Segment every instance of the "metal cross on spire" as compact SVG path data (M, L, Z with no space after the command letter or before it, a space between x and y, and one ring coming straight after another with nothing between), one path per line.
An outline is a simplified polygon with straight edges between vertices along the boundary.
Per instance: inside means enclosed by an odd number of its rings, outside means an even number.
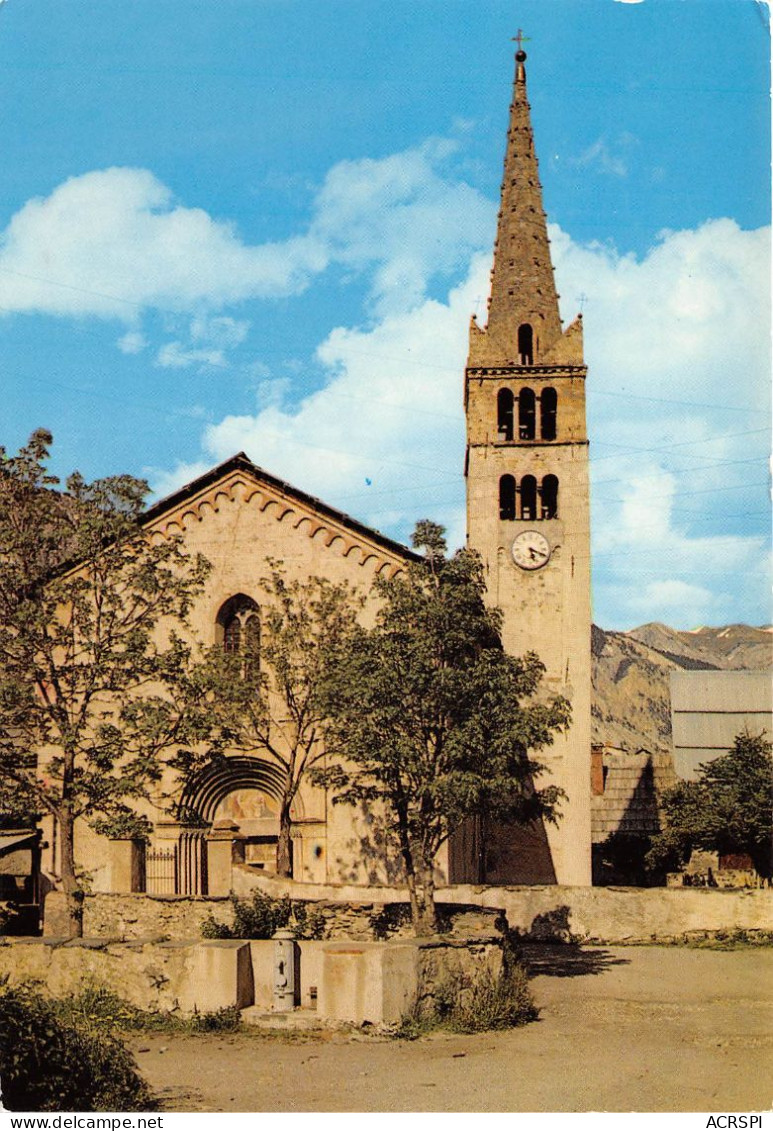
M518 51L522 51L523 47L522 46L524 42L530 42L530 37L525 37L521 29L519 28L516 36L512 37L512 41L518 43Z

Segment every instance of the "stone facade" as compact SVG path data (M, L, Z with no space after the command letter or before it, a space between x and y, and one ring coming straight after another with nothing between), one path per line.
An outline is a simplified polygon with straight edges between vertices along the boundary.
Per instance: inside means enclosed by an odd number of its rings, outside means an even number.
M539 756L550 772L538 784L556 783L567 793L559 825L522 831L502 828L493 838L479 879L491 882L554 882L585 885L591 882L590 819L590 761L591 659L589 481L581 317L562 332L526 91L525 54L519 51L507 143L487 327L472 319L465 383L467 430L467 506L468 542L483 558L491 602L503 609L503 646L515 655L534 650L545 664L544 691L565 696L572 704L572 726ZM455 873L454 879L474 878Z
M206 648L217 643L222 632L218 614L233 597L243 595L260 608L273 562L280 562L289 582L319 575L334 583L345 583L367 600L361 618L369 624L376 608L370 593L376 576L396 574L415 554L263 471L239 454L148 511L146 523L154 538L181 535L190 554L203 553L213 565L204 592L190 613L190 636ZM233 841L239 838L243 850L265 853L261 862L270 869L278 827L277 801L281 768L267 753L258 751L251 755L235 757L223 768L184 788L168 773L157 789L159 803L143 806L155 829L140 867L135 845L126 841L105 841L83 823L76 829L76 858L88 869L90 888L96 891L120 891L146 887L160 894L202 894L209 888L208 871L218 894L228 893ZM293 806L294 875L310 882L386 881L390 865L386 852L368 849L373 823L347 806L331 806L323 790L303 784ZM192 826L173 821L160 798L177 793L184 800ZM44 837L50 846L43 858L44 870L57 873L56 840L49 822L44 822ZM153 887L152 873L159 866Z

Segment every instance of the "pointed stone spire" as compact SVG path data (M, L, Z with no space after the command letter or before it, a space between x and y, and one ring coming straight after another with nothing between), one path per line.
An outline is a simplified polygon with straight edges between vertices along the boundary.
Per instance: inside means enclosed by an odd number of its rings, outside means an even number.
M526 88L525 51L518 50L505 160L500 209L494 254L487 334L487 353L501 357L502 361L536 365L561 335L562 331L550 252ZM529 338L528 330L522 331L519 349L519 329L531 326L532 352L523 348Z

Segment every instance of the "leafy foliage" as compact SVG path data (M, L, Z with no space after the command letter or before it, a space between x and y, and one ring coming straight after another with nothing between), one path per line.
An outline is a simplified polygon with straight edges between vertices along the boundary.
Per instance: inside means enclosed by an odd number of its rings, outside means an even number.
M69 898L74 931L78 931L77 880L73 850L74 821L87 818L102 832L143 836L147 825L136 816L134 805L161 776L164 754L177 745L199 741L208 731L205 685L194 678L191 648L173 631L161 633L162 623L184 623L192 602L201 589L209 567L202 558L187 555L179 537L152 537L141 522L147 483L124 475L86 483L77 471L67 479L65 494L55 489L59 481L46 470L52 437L41 429L15 457L0 448L0 694L0 777L20 790L25 804L54 815L59 825L63 884Z
M324 938L325 918L314 905L301 901L293 901L287 896L275 900L261 891L255 891L250 900L241 900L233 895L234 920L232 926L217 922L211 914L202 924L202 934L204 938L270 939L278 929L293 925L298 938L319 939Z
M19 1111L152 1111L152 1097L130 1054L119 1040L85 1018L66 1021L60 1017L56 1006L30 987L12 988L5 986L0 989L0 1074L3 1102L8 1109Z
M721 854L748 853L759 876L771 878L771 843L773 836L773 800L771 744L763 733L755 736L745 732L736 737L733 747L728 753L700 766L698 781L681 782L665 794L663 799L664 829L654 839L646 861L651 870L675 870L688 860L693 848L715 851Z
M40 818L40 808L32 791L8 780L0 779L0 829L14 829L35 827Z
M426 547L426 560L392 579L378 578L375 587L381 606L373 629L354 628L329 655L323 705L330 745L346 757L313 776L335 792L335 801L381 807L397 840L409 888L414 926L421 934L434 929L434 862L439 847L468 818L476 814L524 822L540 818L555 820L561 792L553 786L537 789L534 782L544 767L529 754L551 743L555 732L569 724L569 705L563 698L535 699L545 667L532 652L519 659L505 654L499 641L500 613L486 606L482 562L474 552L463 550L446 559L441 527L427 521L418 525L413 541Z

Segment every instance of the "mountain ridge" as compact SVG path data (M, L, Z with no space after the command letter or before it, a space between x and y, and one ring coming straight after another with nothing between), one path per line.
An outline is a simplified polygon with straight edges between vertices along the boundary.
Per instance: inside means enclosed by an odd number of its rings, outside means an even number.
M643 748L654 752L671 753L670 694L669 681L672 670L765 670L773 667L773 629L769 626L758 627L738 624L715 627L704 626L691 630L677 630L659 622L650 622L626 631L606 630L592 624L591 636L592 658L592 741L633 751Z

